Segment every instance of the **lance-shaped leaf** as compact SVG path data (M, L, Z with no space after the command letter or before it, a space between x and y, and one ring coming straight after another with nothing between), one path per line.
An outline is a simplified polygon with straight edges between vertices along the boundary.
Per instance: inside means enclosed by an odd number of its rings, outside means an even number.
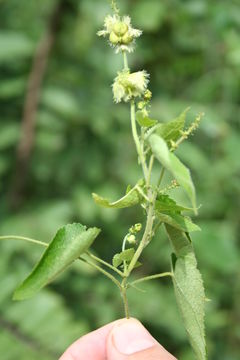
M154 134L149 137L149 142L153 153L159 162L172 174L179 184L183 187L190 199L192 203L195 213L197 212L196 207L196 198L194 185L192 181L191 175L189 169L171 152L169 150L165 141L159 135Z
M194 351L197 360L206 360L206 348L204 326L204 314L205 296L202 278L200 273L197 267L197 263L192 245L184 233L166 224L166 229L177 257L176 258L172 265L174 290L177 302L184 324L190 342Z
M156 134L160 136L167 142L168 146L171 146L171 141L177 141L181 136L184 128L187 112L188 112L190 108L188 108L182 112L177 118L173 120L159 125L156 130Z
M54 238L43 254L39 262L28 277L26 279L16 290L13 297L14 300L23 300L31 297L55 278L59 274L65 270L72 262L78 258L90 247L101 230L97 228L90 228L88 229L84 226L77 223L73 223L65 226L58 230Z
M156 212L158 219L162 222L170 225L177 229L182 231L185 232L189 232L200 231L201 229L195 224L192 221L189 217L179 214L171 212L168 212L162 213L157 210Z
M142 199L142 195L140 194L138 189L139 189L141 185L140 182L139 183L129 190L127 192L123 197L116 201L112 202L107 199L100 196L94 193L92 195L93 198L96 203L101 206L108 208L114 208L119 209L133 206L138 204Z

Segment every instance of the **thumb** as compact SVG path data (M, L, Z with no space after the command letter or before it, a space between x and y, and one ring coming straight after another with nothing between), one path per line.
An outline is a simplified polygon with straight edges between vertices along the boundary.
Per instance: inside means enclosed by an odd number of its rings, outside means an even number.
M140 322L134 319L126 319L119 322L113 327L108 336L107 343L107 360L176 360L176 358L166 351L151 335L144 327Z

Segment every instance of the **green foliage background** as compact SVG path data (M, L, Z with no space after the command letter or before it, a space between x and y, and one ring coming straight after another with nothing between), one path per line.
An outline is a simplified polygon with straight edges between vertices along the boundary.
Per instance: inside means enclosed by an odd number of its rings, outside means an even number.
M122 195L128 183L135 184L140 172L136 164L136 154L130 132L128 105L113 105L110 86L117 70L122 66L121 56L114 55L105 42L97 38L96 31L102 27L103 19L109 10L107 0L67 0L42 86L37 115L36 129L23 202L20 207L13 209L10 201L13 190L13 178L22 174L16 174L16 152L19 139L27 81L36 47L45 31L48 17L58 1L0 0L0 101L1 105L0 130L0 233L25 235L45 241L50 240L60 226L73 221L104 228L93 249L108 261L118 251L124 234L131 224L142 220L142 213L136 207L129 210L112 210L97 208L91 197L92 191L115 198ZM206 114L198 132L178 150L179 155L192 170L198 194L198 204L202 204L197 221L203 232L195 233L193 238L208 297L206 322L209 359L239 360L240 330L240 264L239 260L240 166L240 21L238 0L184 0L120 0L121 8L132 15L134 25L145 31L138 43L137 49L130 59L132 69L140 70L145 69L151 73L151 88L153 94L152 116L162 121L170 120L191 104L190 117L203 110ZM43 250L19 241L0 243L0 353L3 360L20 360L55 359L75 339L83 334L123 315L119 294L110 282L86 267L76 264L50 286L33 299L25 302L12 302L11 297L14 289L29 272ZM147 293L129 292L131 314L143 321L153 335L180 359L189 360L193 358L176 307L172 285L168 279L143 284ZM160 232L156 239L145 251L143 267L137 271L149 274L168 270L170 249L166 236Z

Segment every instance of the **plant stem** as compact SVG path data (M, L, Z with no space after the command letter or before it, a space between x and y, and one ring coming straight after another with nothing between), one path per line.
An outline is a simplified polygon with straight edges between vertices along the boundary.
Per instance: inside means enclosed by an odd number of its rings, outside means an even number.
M123 51L123 56L124 66L124 70L129 70L128 61L127 55L125 51Z
M136 284L141 282L155 279L163 277L170 276L172 277L174 275L170 272L167 272L163 273L147 276L136 280L130 283L129 282L129 286L132 286Z
M151 179L151 175L154 161L154 155L151 155L149 163L148 174L148 176L146 186L149 187Z
M118 269L107 262L99 258L88 251L87 254L88 255L94 260L104 265L117 273L122 277L124 277L124 273Z
M85 262L93 267L98 270L98 271L102 273L117 285L117 286L120 290L122 294L122 286L120 282L112 275L106 271L96 264L90 261L85 258L84 259L80 257L79 259Z
M123 279L121 286L121 293L123 301L124 307L125 316L128 320L130 316L129 309L128 301L126 293L127 289L126 279L127 281L126 277L125 279Z
M46 247L48 247L48 243L47 243L37 240L26 237L13 235L9 235L7 236L0 236L0 240L22 240L33 243L39 245Z
M122 247L122 252L125 251L126 244L127 240L129 234L128 234L124 237ZM124 269L124 276L125 276L127 269L127 263L124 259L123 263Z
M148 175L148 172L145 160L144 154L143 154L137 131L136 122L135 105L135 101L131 101L131 119L132 133L133 137L136 147L137 152L139 157L140 162L142 166L144 177L147 182Z
M126 274L127 278L129 276L138 260L143 250L148 243L151 235L154 219L154 214L155 198L154 198L152 203L149 207L148 212L146 225L144 233L141 241L130 263L128 267L128 270Z
M85 262L96 269L103 274L113 282L119 289L122 297L124 308L124 310L126 318L129 318L129 309L127 297L126 292L127 289L126 278L124 278L121 284L113 275L109 273L93 262L88 260L88 259L79 257L79 259L84 262ZM95 256L91 256L92 255L88 253L89 256L94 257L96 261L97 260ZM100 259L102 263L102 261L100 258L99 261Z

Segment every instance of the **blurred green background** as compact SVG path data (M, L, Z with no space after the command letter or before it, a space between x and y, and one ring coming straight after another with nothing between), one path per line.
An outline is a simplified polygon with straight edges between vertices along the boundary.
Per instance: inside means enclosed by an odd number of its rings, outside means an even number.
M143 219L141 211L137 208L126 210L108 210L97 208L90 197L92 191L115 198L124 193L127 184L134 184L141 173L136 164L136 154L131 136L127 104L113 105L110 85L116 73L122 66L122 57L114 54L105 41L95 36L109 10L107 0L0 0L0 194L0 234L19 234L49 242L60 226L76 220L90 226L100 226L103 230L93 249L102 257L110 261L113 254L120 249L122 239L130 225ZM206 115L194 137L182 145L178 152L182 160L191 168L198 195L198 204L202 204L196 221L203 229L193 237L200 268L203 274L208 299L206 322L209 359L236 360L240 359L240 254L239 245L240 181L240 4L238 0L125 0L120 0L122 12L131 14L134 25L144 30L144 35L138 40L136 52L130 57L131 68L135 70L146 69L151 75L151 89L153 93L152 116L162 121L170 120L190 105L189 121L200 111L204 111ZM71 342L83 334L123 315L119 293L109 281L86 267L76 264L36 297L26 302L12 302L11 297L14 289L28 273L42 253L42 248L11 240L0 244L0 357L4 360L55 360ZM145 293L129 291L131 314L141 319L157 339L181 360L194 359L177 310L171 282L167 279L144 284ZM150 274L168 270L170 249L166 236L161 232L146 250L144 265L138 273ZM35 109L34 96L40 99Z

